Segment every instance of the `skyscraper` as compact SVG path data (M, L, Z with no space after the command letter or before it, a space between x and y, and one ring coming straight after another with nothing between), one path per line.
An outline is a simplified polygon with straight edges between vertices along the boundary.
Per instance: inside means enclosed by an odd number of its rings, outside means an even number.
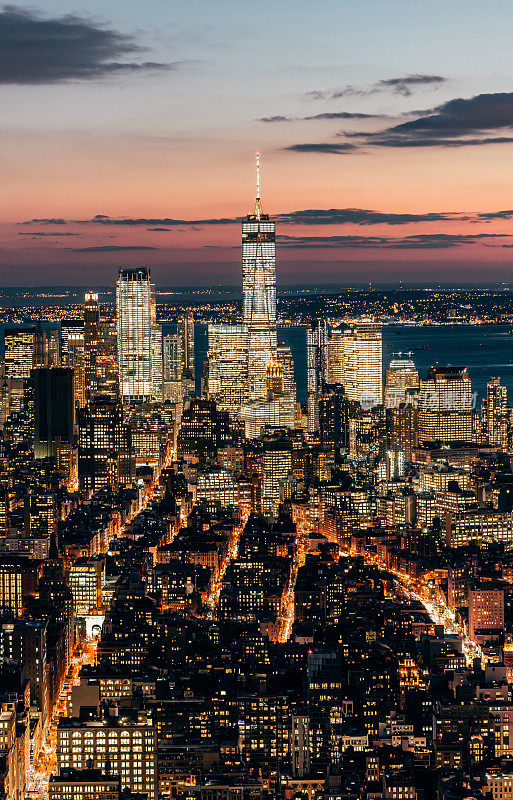
M84 335L84 323L80 320L70 320L61 322L62 350L62 366L73 369L73 380L74 386L75 402L79 407L83 407L86 401L85 390L85 358Z
M195 350L194 327L194 319L192 314L187 313L179 316L177 324L177 334L181 342L182 360L182 374L184 393L187 394L195 391Z
M91 399L97 390L98 386L96 364L99 344L100 314L98 294L93 292L86 292L84 306L84 350L85 372L85 393L86 399Z
M123 402L140 402L162 399L162 329L156 322L156 306L154 285L150 283L150 270L142 267L135 269L120 269L116 290L119 376L120 395Z
M319 395L327 379L328 339L327 323L325 319L317 319L312 322L307 329L307 368L308 432L313 433L319 429L319 410L318 405Z
M168 400L174 403L182 402L183 396L182 367L183 363L181 338L177 334L166 334L163 338L163 394L164 400Z
M386 379L384 397L384 404L386 408L397 408L401 404L406 402L406 392L410 389L418 389L419 385L419 375L414 363L411 359L405 358L393 358L386 373Z
M167 334L163 340L163 365L164 399L168 399L172 402L181 402L185 396L195 392L195 374L194 361L195 357L194 338L194 320L191 314L183 314L178 317L176 334Z
M35 351L35 327L25 328L6 327L4 331L5 371L6 377L11 378L28 378L34 365Z
M368 321L360 321L351 328L343 331L333 331L328 350L328 382L342 384L349 399L368 407L379 405L382 401L382 329L380 324Z
M130 426L123 420L123 409L120 403L109 397L99 396L79 412L79 445L78 460L79 482L81 490L94 492L104 486L111 486L115 488L130 484L135 476L135 461L132 450Z
M32 377L34 389L34 427L35 433L34 442L35 458L42 458L56 455L57 447L66 444L71 447L74 441L75 427L75 412L73 382L73 371L68 368L40 368L32 371Z
M511 410L508 405L507 396L507 387L502 385L499 378L492 378L487 384L487 394L485 399L482 404L481 424L482 434L485 441L492 445L500 447L502 451L506 451L508 447L508 432Z
M247 325L224 325L210 324L208 328L208 360L209 364L208 377L208 388L209 396L216 400L219 409L236 415L242 406L248 399L248 343L249 333Z
M275 251L275 224L261 209L260 188L259 156L257 153L257 183L255 207L242 224L243 308L243 321L248 329L248 374L252 396L256 398L265 397L266 391L265 377L268 362L276 360L277 339L276 324L276 274Z
M474 422L472 388L467 368L455 367L431 367L428 371L426 379L420 382L418 409L419 442L441 442L446 443L460 441L470 442L474 440Z

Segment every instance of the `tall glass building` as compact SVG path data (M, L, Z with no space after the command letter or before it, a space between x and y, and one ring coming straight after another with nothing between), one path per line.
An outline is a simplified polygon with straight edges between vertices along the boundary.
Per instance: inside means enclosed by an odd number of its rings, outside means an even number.
M276 319L276 269L275 246L275 223L261 211L259 176L259 162L257 157L257 194L254 210L242 224L243 307L243 321L248 329L248 375L252 396L257 398L266 396L266 372L268 363L276 360L277 342Z
M120 395L123 402L144 402L150 400L162 401L162 328L156 322L155 286L150 282L150 270L142 267L134 269L120 269L117 284L116 296L117 306L117 329Z

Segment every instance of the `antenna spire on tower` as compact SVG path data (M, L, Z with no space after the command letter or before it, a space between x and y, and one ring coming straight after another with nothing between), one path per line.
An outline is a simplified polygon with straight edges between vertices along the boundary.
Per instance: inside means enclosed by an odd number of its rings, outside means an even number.
M256 191L255 214L259 220L260 218L261 209L260 202L260 154L258 151L256 154Z

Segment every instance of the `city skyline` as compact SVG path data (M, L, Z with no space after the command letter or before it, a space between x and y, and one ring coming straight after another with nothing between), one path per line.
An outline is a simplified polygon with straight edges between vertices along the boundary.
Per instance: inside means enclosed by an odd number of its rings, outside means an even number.
M160 285L239 284L240 271L238 227L250 200L254 151L262 151L265 208L276 222L280 283L335 283L412 281L420 271L426 281L508 281L511 209L508 157L512 147L513 93L504 54L509 48L507 32L513 11L508 3L496 0L483 21L481 3L456 0L450 6L434 0L420 7L398 0L386 10L374 0L356 10L347 3L327 0L315 8L287 2L259 4L261 17L247 27L245 16L233 0L168 4L158 0L149 19L139 3L90 2L85 10L64 0L50 0L38 6L24 2L0 8L0 39L5 53L0 82L5 121L0 132L5 161L0 236L0 282L4 285L100 285L105 268L149 266Z

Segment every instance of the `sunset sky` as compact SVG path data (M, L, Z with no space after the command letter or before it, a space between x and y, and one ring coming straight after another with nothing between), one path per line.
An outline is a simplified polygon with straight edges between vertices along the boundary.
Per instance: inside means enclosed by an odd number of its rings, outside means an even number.
M262 205L277 221L278 283L447 282L511 281L513 274L513 5L510 0L315 0L260 0L255 4L229 0L55 0L0 6L0 265L2 285L112 284L119 266L148 265L159 285L240 284L240 222L254 202L254 154L262 152Z

